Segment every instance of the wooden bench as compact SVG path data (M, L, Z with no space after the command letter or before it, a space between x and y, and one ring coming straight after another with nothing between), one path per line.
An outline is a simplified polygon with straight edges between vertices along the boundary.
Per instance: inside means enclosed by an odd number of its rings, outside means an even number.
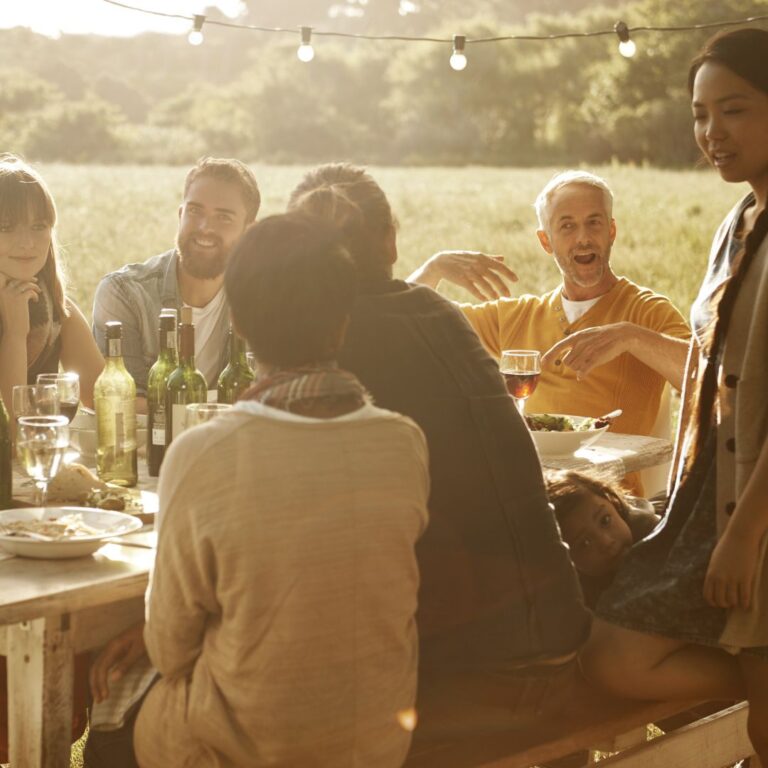
M584 683L560 715L529 729L475 735L470 739L424 744L416 740L404 768L528 768L550 764L569 755L582 752L583 760L568 765L589 765L587 751L619 752L600 761L600 768L723 768L753 754L746 728L747 704L711 706L715 713L701 716L695 712L700 706L693 702L640 702L612 697L598 692ZM685 714L694 721L647 741L647 725ZM756 758L752 758L751 768L756 766Z

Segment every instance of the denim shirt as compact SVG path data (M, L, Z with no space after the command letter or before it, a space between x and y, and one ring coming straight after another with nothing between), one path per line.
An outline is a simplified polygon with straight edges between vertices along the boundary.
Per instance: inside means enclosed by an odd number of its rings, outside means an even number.
M151 258L143 263L129 264L105 276L98 285L94 299L93 318L93 334L102 353L106 352L106 321L116 320L122 323L122 349L125 366L135 381L138 396L146 396L148 372L159 354L159 315L162 308L173 308L180 310L182 305L177 278L178 254L173 249ZM223 312L214 333L220 341L221 354L220 365L215 377L207 383L209 388L215 388L218 375L228 361L227 337L229 326L229 314Z

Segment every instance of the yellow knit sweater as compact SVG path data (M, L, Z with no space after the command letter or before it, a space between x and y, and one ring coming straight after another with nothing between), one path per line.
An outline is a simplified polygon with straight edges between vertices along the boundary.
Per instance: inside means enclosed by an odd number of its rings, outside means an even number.
M462 304L461 309L491 354L499 358L503 349L535 349L544 352L571 333L588 328L626 321L676 338L689 339L690 331L683 317L667 298L635 284L625 278L621 279L574 324L569 323L562 308L561 287L541 296L528 295L476 305ZM532 413L561 413L597 417L616 408L623 408L623 414L611 427L616 433L649 434L656 420L665 379L631 354L625 353L597 368L579 382L569 366L550 364L544 368L536 390L527 401L526 410Z

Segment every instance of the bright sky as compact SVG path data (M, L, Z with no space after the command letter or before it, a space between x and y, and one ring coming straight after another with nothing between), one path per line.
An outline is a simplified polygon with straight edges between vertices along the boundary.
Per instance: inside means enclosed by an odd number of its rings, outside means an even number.
M117 36L130 36L149 31L184 34L189 31L189 22L152 16L117 7L98 0L0 0L0 28L28 27L39 33L54 37L69 33L84 34L88 33ZM231 18L236 17L242 6L241 0L120 0L128 5L189 16L202 12L204 7L216 6Z

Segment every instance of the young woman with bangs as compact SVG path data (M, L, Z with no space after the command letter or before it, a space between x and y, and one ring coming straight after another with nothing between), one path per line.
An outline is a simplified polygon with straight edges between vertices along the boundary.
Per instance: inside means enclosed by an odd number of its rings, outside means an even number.
M6 153L0 155L0 391L9 410L13 386L35 382L38 374L58 372L60 365L80 376L81 399L86 406L93 406L93 386L104 364L83 314L65 293L55 236L56 208L51 194L39 173L17 156Z

